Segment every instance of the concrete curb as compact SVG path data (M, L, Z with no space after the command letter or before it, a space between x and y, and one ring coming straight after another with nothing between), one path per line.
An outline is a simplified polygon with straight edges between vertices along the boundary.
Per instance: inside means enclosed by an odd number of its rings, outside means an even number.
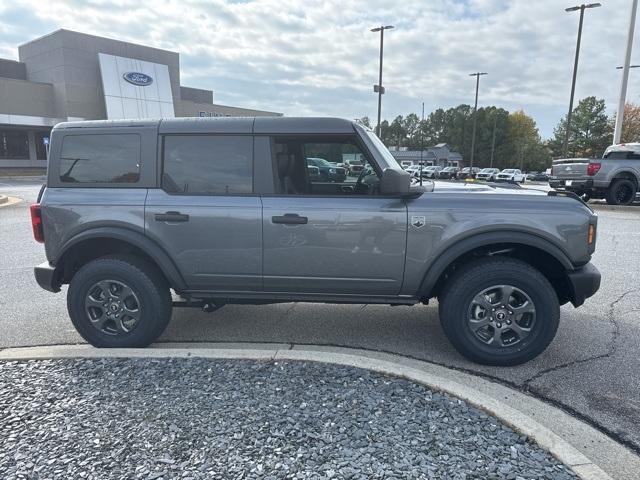
M12 205L13 205L22 201L22 199L17 197L12 197L8 196L0 195L0 208L2 207L6 207Z
M517 431L528 436L570 468L583 480L610 480L614 479L593 460L517 406L526 404L530 411L532 402L538 404L537 416L551 417L560 424L570 424L580 436L579 442L594 444L618 461L632 460L623 470L637 473L637 465L632 465L634 458L640 466L640 459L601 432L560 410L525 394L473 375L426 362L408 359L397 355L353 349L282 344L157 344L153 348L141 349L98 349L85 345L7 348L0 351L0 360L60 359L65 358L183 358L196 357L216 359L249 359L265 361L291 360L321 362L355 367L404 378L450 394L494 416Z

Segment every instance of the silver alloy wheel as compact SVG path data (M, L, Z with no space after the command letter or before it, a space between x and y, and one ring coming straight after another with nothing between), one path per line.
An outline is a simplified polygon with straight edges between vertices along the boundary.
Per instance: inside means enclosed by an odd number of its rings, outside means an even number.
M536 309L530 297L522 290L510 285L496 285L486 289L474 296L469 306L467 318L467 324L474 336L483 343L494 348L510 347L522 341L530 335L535 325L536 319Z
M139 322L140 316L140 303L137 296L129 286L119 281L107 279L96 283L88 289L85 299L85 310L91 324L101 332L111 335L121 335L131 332Z

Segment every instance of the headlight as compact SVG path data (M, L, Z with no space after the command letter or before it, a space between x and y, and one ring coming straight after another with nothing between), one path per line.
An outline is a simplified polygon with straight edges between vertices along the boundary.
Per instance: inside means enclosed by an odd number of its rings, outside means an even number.
M336 170L332 168L330 168L329 171L329 173L334 174L336 173Z

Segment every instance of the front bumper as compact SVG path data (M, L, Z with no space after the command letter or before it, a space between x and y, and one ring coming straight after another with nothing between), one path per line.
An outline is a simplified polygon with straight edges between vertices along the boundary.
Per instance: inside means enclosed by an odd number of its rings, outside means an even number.
M590 263L587 264L567 274L570 291L570 300L575 307L578 307L584 303L585 299L590 297L598 291L601 281L601 275L598 269Z
M33 268L36 280L40 287L48 291L56 293L60 291L60 284L58 272L54 266L47 262L45 262Z

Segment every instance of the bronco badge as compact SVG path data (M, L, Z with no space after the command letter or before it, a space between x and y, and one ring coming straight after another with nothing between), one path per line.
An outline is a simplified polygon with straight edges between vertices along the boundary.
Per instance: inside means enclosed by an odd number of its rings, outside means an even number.
M425 216L412 216L411 219L411 225L418 229L423 227L426 224L426 220Z

